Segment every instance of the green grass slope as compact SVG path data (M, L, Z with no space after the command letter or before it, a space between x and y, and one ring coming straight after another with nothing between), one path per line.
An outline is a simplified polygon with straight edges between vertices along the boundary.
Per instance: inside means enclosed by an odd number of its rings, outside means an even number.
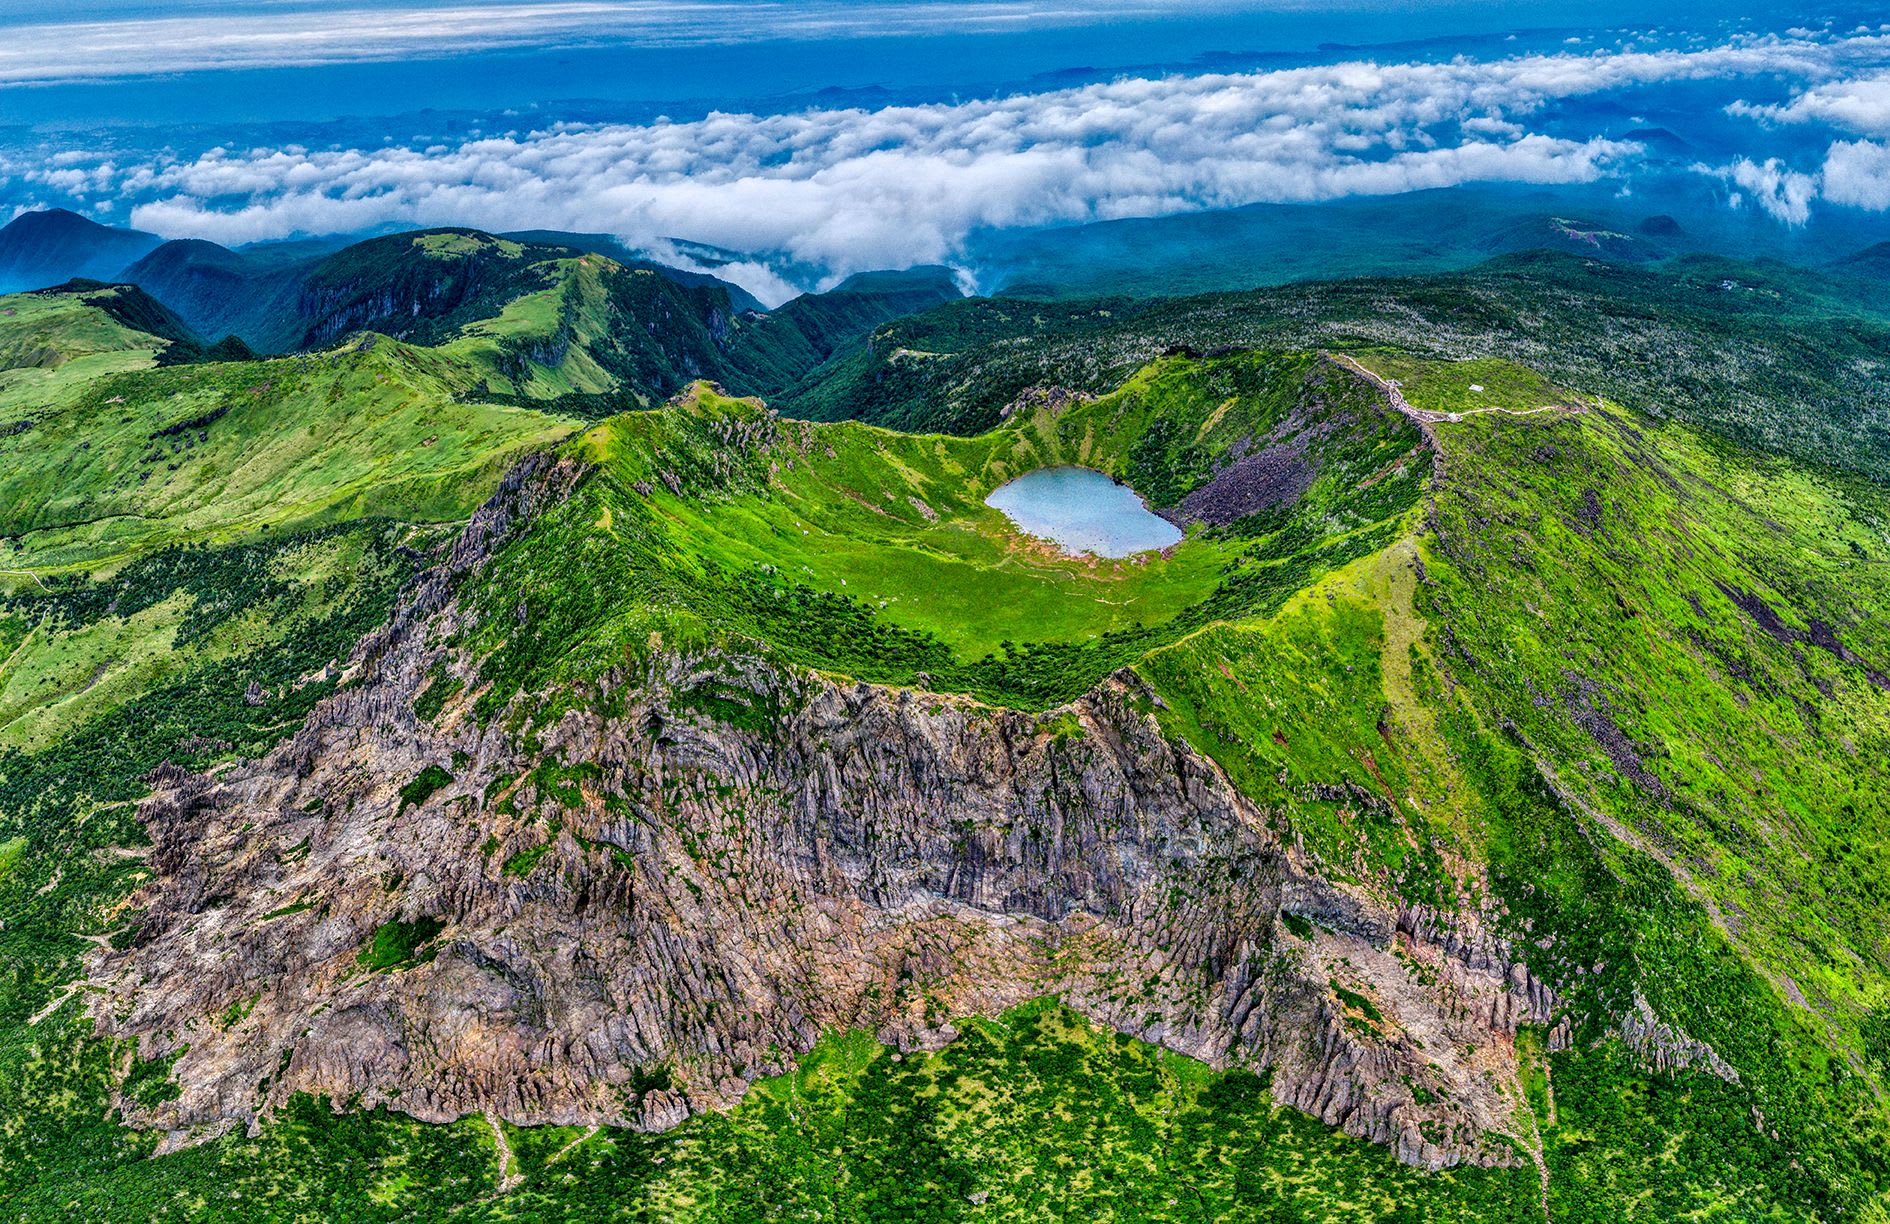
M0 300L0 397L17 411L39 400L57 398L99 374L151 365L173 341L129 326L94 300L99 294L44 292L10 296Z
M469 365L423 349L371 337L330 353L254 362L155 367L166 342L128 329L82 299L64 296L0 299L0 324L15 322L58 354L0 374L0 569L38 575L93 566L183 540L228 540L245 533L375 515L435 521L464 517L488 494L505 468L527 449L548 443L570 428L558 416L464 399L475 379Z
M1169 349L1231 344L1294 348L1386 346L1445 360L1503 358L1656 417L1685 420L1745 445L1868 473L1890 471L1890 388L1879 375L1890 341L1881 293L1862 293L1832 278L1779 265L1694 256L1651 268L1612 264L1567 254L1532 252L1497 259L1470 271L1419 277L1376 277L1166 300L1037 301L1002 297L953 303L879 328L866 346L842 356L775 406L809 419L860 419L898 428L973 433L991 427L1005 406L1026 388L1056 386L1097 393L1114 387L1153 357Z
M1890 845L1890 681L1886 681L1890 495L1862 479L1738 451L1710 436L1610 409L1529 414L1543 396L1526 373L1363 356L1401 380L1414 406L1461 416L1438 425L1443 467L1423 532L1331 575L1268 621L1217 626L1151 654L1137 665L1166 702L1171 726L1217 758L1250 795L1282 813L1322 868L1398 899L1450 909L1493 897L1536 973L1564 998L1575 1045L1543 1059L1534 1103L1555 1220L1876 1219L1888 1185L1883 1018L1890 1000L1890 954L1882 866ZM1651 1074L1618 1025L1643 1004L1674 1030L1711 1046L1736 1081L1694 1067Z
M1113 394L1092 401L1024 406L999 428L974 438L898 434L856 425L817 426L783 421L702 388L660 412L613 417L571 444L598 472L500 559L482 599L489 627L475 644L495 685L486 704L609 664L657 630L673 638L737 633L770 643L786 661L877 681L962 691L1035 709L1067 700L1150 648L1211 621L1267 611L1318 572L1385 545L1419 494L1419 433L1355 378L1314 355L1233 354L1206 362L1160 362ZM1070 556L1020 534L982 499L1006 480L1049 463L1082 463L1128 479L1166 509L1235 447L1277 444L1306 486L1299 500L1223 525L1201 526L1167 554L1112 561Z
M577 425L516 404L621 403L623 296L643 275L594 255L559 255L538 285L427 348L386 338L269 362L157 366L168 344L75 292L0 300L0 569L19 569L0 605L0 1219L1239 1220L1882 1221L1890 1202L1890 910L1884 894L1890 811L1890 493L1847 470L1735 447L1727 433L1862 465L1874 400L1816 411L1875 333L1838 317L1711 371L1622 367L1619 385L1719 434L1568 391L1562 371L1597 369L1571 338L1575 306L1628 286L1584 332L1620 346L1658 281L1587 269L1557 288L1528 267L1403 286L1411 312L1393 329L1366 318L1372 286L1307 290L1289 323L1399 386L1423 427L1345 365L1310 351L1167 352L1175 328L1212 336L1280 323L1286 305L1230 321L1231 298L1158 307L1125 321L1092 304L1055 319L1026 303L963 303L875 338L884 401L982 430L943 435L787 420L701 384L667 406ZM898 1055L859 1035L832 1035L795 1075L760 1085L741 1108L658 1136L465 1122L443 1128L301 1100L262 1129L168 1155L112 1116L115 1093L160 1100L169 1067L90 1036L71 1003L83 951L136 929L123 904L147 868L133 805L164 762L200 769L279 744L342 679L338 661L389 612L400 584L519 452L554 444L589 467L570 497L525 530L460 594L475 616L455 646L478 662L477 716L554 712L592 677L660 644L755 643L782 664L1048 712L1122 666L1146 679L1166 727L1213 757L1319 871L1407 907L1485 912L1563 1001L1558 1035L1524 1030L1523 1164L1425 1174L1275 1105L1261 1076L1217 1072L1093 1030L1048 1002L975 1022L941 1052ZM1006 479L1053 462L1109 471L1190 526L1168 553L1110 562L1069 556L1020 534L982 499ZM1697 350L1762 329L1757 311L1702 321L1723 289L1702 279L1644 329ZM1413 354L1466 342L1508 290L1540 309L1461 362ZM770 710L705 691L702 714L765 730ZM1385 347L1439 316L1453 321L1420 344ZM1795 409L1761 421L1747 409L1772 394ZM1501 353L1556 351L1539 367ZM1027 391L1057 381L1095 394Z
M779 383L799 376L832 345L916 293L935 301L930 288L849 289L790 317L736 319L717 285L683 285L648 268L625 268L605 258L456 230L397 235L350 247L324 260L305 288L309 338L353 335L330 349L261 361L220 361L180 319L136 287L83 284L0 300L0 568L15 578L91 566L181 540L229 540L243 533L375 515L436 521L469 514L518 455L561 434L566 413L585 415L654 403L694 377L741 368L751 378ZM352 329L395 323L413 338L399 341Z

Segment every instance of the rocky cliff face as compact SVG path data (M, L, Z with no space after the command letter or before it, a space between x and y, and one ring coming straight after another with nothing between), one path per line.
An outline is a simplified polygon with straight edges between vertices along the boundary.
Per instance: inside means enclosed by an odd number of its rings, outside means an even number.
M371 330L404 333L416 324L448 316L488 287L493 261L468 259L403 271L389 283L378 284L366 280L312 279L302 288L293 308L297 317L309 321L298 347L308 351L327 347L358 331Z
M1516 1027L1551 1022L1553 1001L1476 917L1397 908L1319 877L1210 760L1160 730L1157 698L1128 672L1046 716L785 671L757 656L664 647L574 692L526 696L485 726L468 716L474 663L453 653L462 592L513 525L584 478L574 463L539 457L524 464L350 665L351 681L274 754L211 776L165 773L144 808L155 878L133 902L145 915L130 948L93 956L91 1008L100 1031L137 1039L143 1057L175 1056L176 1099L125 1111L180 1144L251 1122L298 1090L442 1121L480 1110L520 1122L609 1123L656 1129L738 1099L753 1078L785 1070L829 1026L862 1026L907 1047L951 1038L951 1020L1052 992L1097 1021L1217 1064L1269 1068L1278 1098L1421 1164L1515 1161ZM457 694L423 718L414 705L436 683Z

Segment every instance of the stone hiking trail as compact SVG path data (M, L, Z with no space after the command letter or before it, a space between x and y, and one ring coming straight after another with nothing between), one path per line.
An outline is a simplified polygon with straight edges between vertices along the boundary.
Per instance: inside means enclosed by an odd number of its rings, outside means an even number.
M1366 367L1351 355L1328 352L1329 359L1370 382L1386 395L1392 406L1421 426L1459 421L1466 417L1487 413L1500 413L1513 416L1529 416L1547 412L1564 412L1575 416L1587 410L1576 404L1547 404L1527 409L1517 409L1499 406L1484 407L1452 412L1418 408L1403 397L1399 381L1385 378Z

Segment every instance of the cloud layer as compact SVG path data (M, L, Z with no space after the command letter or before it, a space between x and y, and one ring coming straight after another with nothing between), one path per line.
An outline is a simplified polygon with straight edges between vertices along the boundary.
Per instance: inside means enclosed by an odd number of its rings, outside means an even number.
M672 235L726 247L777 254L840 274L870 266L947 259L972 230L1147 215L1262 201L1306 201L1493 180L1558 183L1590 181L1632 148L1614 141L1557 139L1517 127L1507 113L1536 106L1546 86L1521 65L1501 87L1508 104L1493 104L1488 74L1471 65L1350 65L1264 74L1133 80L976 103L820 111L772 116L716 114L699 121L554 130L430 149L224 152L128 175L125 190L162 197L135 210L134 222L160 231L236 242L293 231L351 230L387 221L605 229L642 243Z
M106 20L0 21L0 85L94 80L188 72L445 58L476 52L531 47L601 45L656 47L724 45L763 41L1003 32L1033 26L1056 26L1173 12L1185 0L920 0L863 4L832 0L516 0L510 3L403 4L351 7L299 4L258 12L125 17Z
M1759 37L1702 49L1530 55L1490 62L1346 63L1253 73L1136 79L966 103L809 111L781 115L713 114L696 121L553 128L427 148L215 150L195 159L127 166L74 153L54 164L14 167L18 176L76 196L136 201L130 220L157 233L235 243L302 233L350 232L390 223L606 231L648 248L675 237L762 256L746 279L764 298L777 299L789 289L765 265L817 268L828 281L865 268L950 261L979 230L1158 215L1263 202L1304 202L1487 182L1578 184L1630 171L1643 149L1633 141L1559 129L1548 119L1561 103L1619 91L1692 82L1797 81L1789 102L1728 107L1761 125L1822 124L1867 136L1879 130L1872 103L1890 72L1890 34L1869 31L1848 37ZM1890 208L1890 151L1871 139L1832 140L1822 165L1796 168L1776 158L1739 157L1695 167L1786 224L1803 224L1818 199L1859 208Z
M1861 134L1890 134L1890 73L1875 73L1807 88L1786 104L1756 105L1740 102L1729 107L1730 112L1772 123L1795 124L1818 123Z

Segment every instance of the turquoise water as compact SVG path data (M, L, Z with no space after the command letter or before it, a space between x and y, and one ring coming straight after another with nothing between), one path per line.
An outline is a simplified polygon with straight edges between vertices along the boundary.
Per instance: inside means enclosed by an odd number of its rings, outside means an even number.
M1082 467L1062 466L1036 470L1007 483L988 496L985 503L1001 511L1025 533L1055 542L1069 552L1086 552L1108 558L1119 558L1176 544L1184 537L1174 525L1150 512L1138 494L1103 473Z

